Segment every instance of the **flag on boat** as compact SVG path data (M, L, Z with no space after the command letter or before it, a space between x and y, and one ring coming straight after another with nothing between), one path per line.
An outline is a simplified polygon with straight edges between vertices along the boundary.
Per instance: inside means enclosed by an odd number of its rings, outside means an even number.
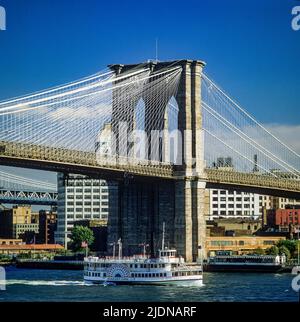
M81 243L81 247L83 248L87 248L88 246L87 242L85 241Z

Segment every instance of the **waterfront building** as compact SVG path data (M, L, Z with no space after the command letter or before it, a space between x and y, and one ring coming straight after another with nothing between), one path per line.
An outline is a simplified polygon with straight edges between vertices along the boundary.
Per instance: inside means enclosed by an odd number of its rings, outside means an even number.
M41 244L54 244L55 242L54 235L57 228L57 212L53 210L48 211L46 210L40 210L39 213L39 233L36 239L36 243Z
M274 237L276 236L250 236L230 237L226 236L218 237L210 237L212 236L206 238L206 244L207 256L214 256L221 253L228 253L232 255L248 254L259 248L263 250L267 249L274 245L281 240L285 240L286 238L282 236Z
M257 232L261 227L261 219L243 218L219 218L207 223L207 232L208 230L207 236L250 236Z
M15 255L17 255L21 253L31 253L33 257L35 253L39 254L44 253L49 253L49 252L53 253L58 252L64 250L64 246L57 244L28 244L22 243L20 244L0 244L0 254Z
M31 212L31 206L14 206L13 208L9 208L0 210L0 237L4 238L17 239L21 238L24 239L27 233L38 234L39 232L38 214Z
M0 245L19 245L23 244L23 243L22 239L6 239L0 238Z
M109 188L105 180L97 179L92 179L85 176L72 174L66 176L60 172L58 175L58 197L57 220L57 229L55 233L55 242L65 246L66 248L73 227L76 221L89 220L102 220L107 221L108 217L108 192Z
M282 209L274 209L268 210L267 215L267 223L268 227L272 227L276 228L279 232L288 232L293 233L293 227L299 229L300 225L300 206L295 206L294 208Z
M225 190L211 189L209 192L209 197L210 203L208 219L212 220L216 218L259 218L261 213L259 207L259 195L240 191L230 190Z
M242 219L251 218L256 219L261 218L266 210L273 209L283 209L287 206L293 206L300 205L300 200L277 197L270 196L231 190L206 189L206 194L209 200L209 205L205 207L206 211L205 211L207 220L213 220L217 218L244 218Z
M283 209L287 207L288 206L299 206L300 204L300 200L286 198L261 195L259 201L260 199L260 205L259 203L260 208L260 212L262 212L262 208L265 208L266 210L273 209Z

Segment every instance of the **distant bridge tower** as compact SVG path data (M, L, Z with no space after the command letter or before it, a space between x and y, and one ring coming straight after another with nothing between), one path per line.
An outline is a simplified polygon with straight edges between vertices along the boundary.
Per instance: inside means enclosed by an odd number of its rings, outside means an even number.
M194 260L199 256L199 249L201 248L205 257L205 228L204 205L205 182L198 179L204 176L204 150L202 128L201 93L201 73L205 64L201 61L194 60L182 60L169 62L155 62L145 63L152 74L165 68L182 67L178 90L175 97L178 107L178 129L182 135L182 164L174 166L174 170L180 178L176 182L164 180L159 181L153 178L146 182L138 182L130 179L127 184L119 183L118 197L118 206L114 202L110 223L108 244L113 244L118 238L122 238L125 253L137 252L138 245L149 241L154 231L154 243L157 247L161 241L162 221L167 222L166 234L169 245L177 248L178 254L184 256L188 262ZM167 94L160 93L151 99L163 100L165 109L157 111L156 124L151 117L153 111L148 105L149 97L141 97L145 103L145 130L149 135L152 129L161 131L168 130L168 120L166 109L169 101L172 97L172 93ZM135 107L137 103L137 98L121 103L114 99L112 115L112 126L114 133L118 133L117 127L119 122L128 122L133 128ZM111 65L110 68L118 75L136 69L139 65ZM159 156L160 162L164 152L160 146ZM112 96L118 97L117 88ZM149 82L154 81L157 77L152 77ZM120 113L120 109L127 111L127 113ZM117 147L120 139L117 135ZM152 142L148 142L149 150ZM129 127L128 131L134 129ZM165 151L169 151L168 147Z

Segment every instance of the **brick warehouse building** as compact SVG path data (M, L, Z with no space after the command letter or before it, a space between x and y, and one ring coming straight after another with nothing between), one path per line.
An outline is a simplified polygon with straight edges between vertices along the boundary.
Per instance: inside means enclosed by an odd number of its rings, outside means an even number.
M298 227L300 226L300 209L279 209L275 210L269 210L267 214L267 222L269 227L275 227L279 229L281 231L289 231L289 230L291 226Z

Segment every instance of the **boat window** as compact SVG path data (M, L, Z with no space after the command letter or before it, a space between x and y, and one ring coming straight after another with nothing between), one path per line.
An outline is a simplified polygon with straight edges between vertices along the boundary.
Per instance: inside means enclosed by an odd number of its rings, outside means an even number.
M103 277L106 277L106 273L103 273Z
M165 278L166 277L166 273L164 273Z
M135 264L135 268L138 268L138 264Z
M131 277L134 277L134 275L135 274L131 273Z
M166 267L165 266L165 264L162 264L162 268Z

